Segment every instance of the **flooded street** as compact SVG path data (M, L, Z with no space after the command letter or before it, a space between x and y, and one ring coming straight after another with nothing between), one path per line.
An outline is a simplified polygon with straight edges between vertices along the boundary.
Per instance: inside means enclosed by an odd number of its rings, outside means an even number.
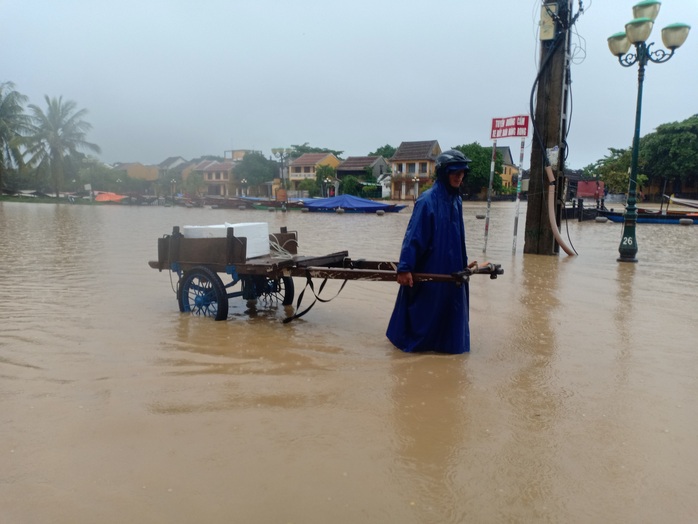
M385 216L172 208L4 203L0 203L0 500L2 523L270 523L657 522L690 523L698 521L698 333L697 320L698 226L638 224L639 264L617 263L621 224L571 221L567 227L578 257L523 256L525 203L520 214L517 254L511 254L515 204L493 203L486 255L482 255L485 203L464 204L469 259L502 263L505 273L495 281L477 274L470 279L472 352L465 355L405 354L390 345L384 334L397 292L397 283L350 281L334 301L318 304L301 319L283 325L284 307L249 310L241 299L232 299L227 322L180 314L173 289L177 276L151 269L146 262L157 258L157 239L176 226L267 221L271 232L284 226L299 233L299 254L319 255L347 249L352 258L396 260L411 209ZM329 281L322 296L333 297L342 281ZM296 295L303 287L303 279L295 279Z

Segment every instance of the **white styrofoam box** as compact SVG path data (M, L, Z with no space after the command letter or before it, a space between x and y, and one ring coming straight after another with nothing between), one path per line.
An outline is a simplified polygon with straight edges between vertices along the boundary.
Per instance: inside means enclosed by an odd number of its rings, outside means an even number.
M231 226L234 230L235 237L247 237L246 257L250 258L269 255L270 251L269 238L269 230L268 223L264 222L248 222L246 223L237 223L233 224L229 223L225 224L226 228Z
M186 238L225 238L227 234L226 224L221 224L219 225L197 226L188 225L181 228L182 235Z
M185 238L225 238L227 235L227 228L233 227L235 237L246 237L247 241L246 258L253 258L270 254L269 240L268 223L264 222L244 223L226 223L228 222L219 225L197 226L182 226L181 230L182 234Z

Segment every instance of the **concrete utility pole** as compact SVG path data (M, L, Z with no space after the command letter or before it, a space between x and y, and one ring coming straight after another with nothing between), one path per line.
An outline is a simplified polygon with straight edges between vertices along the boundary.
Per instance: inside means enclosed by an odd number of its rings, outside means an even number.
M536 103L534 121L534 134L532 144L530 176L526 219L524 253L552 255L559 253L559 246L554 237L548 214L548 192L549 182L545 172L546 161L545 156L546 152L556 180L556 217L559 226L563 203L560 199L564 189L564 163L567 120L567 104L569 73L569 29L572 19L572 0L553 0L542 3L540 32L541 46L541 60L537 82Z

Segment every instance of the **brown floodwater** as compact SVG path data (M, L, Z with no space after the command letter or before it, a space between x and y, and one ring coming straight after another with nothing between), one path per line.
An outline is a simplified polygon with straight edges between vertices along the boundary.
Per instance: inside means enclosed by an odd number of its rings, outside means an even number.
M284 309L261 306L252 312L242 300L233 298L227 322L179 313L171 274L150 269L146 262L157 257L156 240L175 226L261 221L298 231L301 254L318 255L346 249L352 258L396 259L410 210L386 216L146 207L0 204L0 519L3 523L267 523L698 522L698 334L697 321L698 226L638 225L639 264L617 263L620 224L571 221L566 227L579 257L523 255L525 204L522 208L516 254L512 254L514 203L493 203L486 255L482 255L485 203L467 203L464 208L470 258L501 263L506 273L495 281L479 275L471 279L472 353L464 355L402 354L384 338L398 284L350 281L335 300L317 305L301 319L283 325ZM333 296L341 282L330 281L322 295Z

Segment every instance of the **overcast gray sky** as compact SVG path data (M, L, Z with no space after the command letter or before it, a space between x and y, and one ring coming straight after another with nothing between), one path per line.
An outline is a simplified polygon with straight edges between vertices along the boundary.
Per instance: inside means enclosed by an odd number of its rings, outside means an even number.
M528 114L531 87L537 71L540 0L436 0L426 1L401 0L186 0L0 0L2 63L0 81L10 81L35 104L44 107L43 95L61 96L88 110L87 120L94 126L88 138L101 146L103 161L157 163L172 155L190 158L232 149L257 149L269 156L272 148L304 143L344 151L344 156L364 155L384 145L398 146L401 141L437 139L443 149L472 142L488 145L491 118ZM633 137L638 67L622 68L608 50L605 39L630 21L635 0L585 0L575 31L572 71L573 98L568 167L580 168L606 155L608 147L629 148ZM651 38L661 48L660 28L679 21L692 25L694 33L666 64L649 64L645 81L642 135L663 123L683 120L698 112L698 0L665 0ZM497 145L509 145L518 160L519 139L505 139ZM529 136L524 167L528 168Z

